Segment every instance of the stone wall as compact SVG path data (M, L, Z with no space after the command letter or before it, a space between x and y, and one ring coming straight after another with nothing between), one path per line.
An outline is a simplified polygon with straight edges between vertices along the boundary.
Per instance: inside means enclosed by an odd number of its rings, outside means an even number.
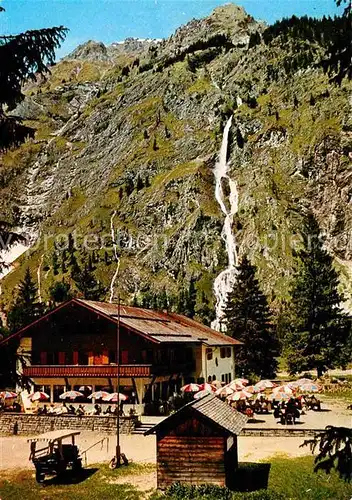
M273 428L250 428L246 427L242 429L239 435L249 437L300 437L313 436L318 433L322 431L322 429L296 428L291 427Z
M107 416L84 416L64 415L60 416L5 413L0 413L0 434L18 434L33 435L55 430L62 430L67 429L85 431L92 431L110 434L116 433L117 421L117 417ZM120 432L123 434L130 434L140 423L138 416L127 416L125 417L120 417Z

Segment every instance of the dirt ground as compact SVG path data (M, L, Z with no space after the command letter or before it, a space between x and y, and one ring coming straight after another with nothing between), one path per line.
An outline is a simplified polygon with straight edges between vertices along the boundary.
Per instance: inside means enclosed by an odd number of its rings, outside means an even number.
M305 438L299 437L239 437L239 461L259 461L277 454L293 457L310 454L309 448L298 448ZM301 423L294 428L323 428L327 425L352 426L352 412L346 409L347 404L330 401L324 401L322 412L308 412L306 416L301 416ZM29 459L29 446L27 442L27 437L22 436L0 437L0 470L19 468L33 468ZM121 450L131 461L143 463L156 463L156 447L155 436L121 435ZM109 461L114 455L116 443L116 436L108 436L104 443L93 447L87 453L87 465L102 462ZM104 437L97 433L84 431L76 439L82 453ZM282 426L276 423L273 415L258 415L256 424L246 424L249 428L264 427L278 428ZM150 418L144 418L145 422L155 420ZM144 488L148 489L148 483Z

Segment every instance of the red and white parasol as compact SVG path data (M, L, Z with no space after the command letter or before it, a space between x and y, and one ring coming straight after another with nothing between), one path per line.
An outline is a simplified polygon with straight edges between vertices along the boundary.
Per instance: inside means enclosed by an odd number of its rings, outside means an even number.
M269 380L262 380L255 384L256 391L257 390L262 391L262 390L274 388L277 385Z
M32 402L35 401L46 401L50 399L50 396L44 392L40 391L36 391L28 396L28 397Z
M198 392L200 389L200 385L193 383L191 383L186 385L181 388L181 391L186 393L193 392Z
M104 398L105 397L109 395L109 393L104 391L95 391L97 392L93 392L90 396L89 394L88 399L95 399L99 400Z
M254 395L244 390L240 390L242 391L238 391L227 397L227 400L230 401L236 401L250 399Z
M84 394L78 391L67 391L60 395L59 398L63 400L66 399L74 400L81 397L84 397Z
M9 391L3 391L1 392L0 393L0 398L3 399L13 399L17 397L17 394L15 392Z
M276 387L273 389L273 393L278 393L276 392L284 393L288 395L293 395L294 389L292 389L287 385L283 385Z
M210 393L216 391L216 387L213 385L208 383L204 383L199 385L199 390L202 391L206 391Z
M103 401L109 402L113 402L117 403L118 402L125 401L129 398L127 396L121 393L115 393L109 394L101 399L103 399Z

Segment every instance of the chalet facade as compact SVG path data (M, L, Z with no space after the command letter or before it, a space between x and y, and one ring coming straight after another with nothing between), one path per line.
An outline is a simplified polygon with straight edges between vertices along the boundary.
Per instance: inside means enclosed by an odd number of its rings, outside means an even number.
M240 342L188 318L180 315L120 305L120 391L134 398L137 404L153 401L163 400L185 383L218 380L227 382L234 378L235 358L235 348ZM89 386L93 391L104 389L117 390L117 341L118 305L78 299L71 299L6 340L16 337L20 339L18 353L26 361L24 366L18 366L22 373L36 389L41 388L50 395L52 401L59 401L60 394L69 389L78 389L82 386Z
M194 400L149 430L145 434L156 433L157 459L157 488L164 489L177 482L195 485L206 484L214 484L220 486L226 486L232 489L235 487L235 473L238 467L238 458L237 437L247 421L247 417L233 409L229 405L213 395L209 395L198 400Z

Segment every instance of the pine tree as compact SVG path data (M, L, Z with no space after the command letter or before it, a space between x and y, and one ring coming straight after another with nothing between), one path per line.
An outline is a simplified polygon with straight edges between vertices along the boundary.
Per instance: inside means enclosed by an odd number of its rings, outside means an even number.
M90 300L94 300L99 301L104 297L106 290L99 281L97 281L93 273L89 269L86 264L83 269L72 276L76 286L79 291L85 299Z
M251 376L256 375L262 378L272 377L275 373L277 366L276 356L278 356L278 341L271 320L271 315L266 297L260 289L258 281L255 276L256 269L245 256L239 267L238 276L233 289L229 294L226 307L224 312L227 330L227 334L241 341L243 344L236 349L236 372L242 376Z
M43 314L44 310L43 304L38 302L37 292L37 288L31 276L29 268L27 268L23 279L18 286L18 293L14 303L8 314L8 324L11 331L12 332L19 330L41 316Z
M289 329L285 339L285 343L288 366L291 373L301 372L305 370L316 369L319 378L328 369L340 365L344 366L348 360L348 341L351 325L349 318L339 309L342 298L338 291L339 280L338 275L333 266L333 259L324 248L319 226L313 215L309 214L306 219L303 236L303 248L298 254L298 267L291 293Z
M72 296L70 292L70 284L65 282L64 280L60 282L57 282L49 288L49 295L50 299L55 305L66 301L70 299Z
M26 80L30 79L35 80L38 74L43 75L49 72L48 65L52 65L55 60L55 49L59 47L68 30L61 26L45 29L28 31L17 35L0 36L0 59L1 63L0 80L0 149L6 149L13 145L17 145L24 141L26 137L35 135L31 129L21 124L19 119L8 116L5 112L5 106L10 110L23 100L22 87Z

